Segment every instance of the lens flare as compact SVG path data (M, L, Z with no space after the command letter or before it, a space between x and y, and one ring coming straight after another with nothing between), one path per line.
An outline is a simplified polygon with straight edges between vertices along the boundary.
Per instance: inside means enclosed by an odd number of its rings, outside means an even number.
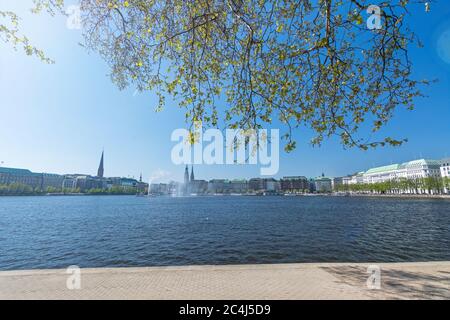
M450 29L446 29L448 30L443 31L439 37L438 36L437 45L437 53L438 55L445 63L450 64Z

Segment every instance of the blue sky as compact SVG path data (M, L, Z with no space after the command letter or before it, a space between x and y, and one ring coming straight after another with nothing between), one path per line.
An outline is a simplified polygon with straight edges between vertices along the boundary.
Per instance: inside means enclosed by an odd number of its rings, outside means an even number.
M184 112L168 99L164 112L155 113L156 97L153 93L135 94L134 87L120 92L108 78L109 69L96 53L89 53L78 44L82 40L80 31L67 29L64 17L51 17L46 14L36 16L29 13L32 1L0 0L0 8L14 10L22 16L23 30L37 47L41 48L56 61L56 65L47 65L32 57L28 57L21 51L14 52L11 47L0 42L0 160L4 166L26 168L39 172L95 174L102 149L105 148L105 172L107 176L138 176L142 172L146 180L151 176L164 180L182 180L184 167L173 165L169 155L174 144L169 140L173 129L184 127ZM298 149L289 154L281 153L279 176L288 175L318 176L323 172L329 176L339 176L380 165L406 161L421 157L437 159L450 156L450 3L445 1L432 5L431 12L425 13L422 6L411 12L410 23L426 47L411 50L410 56L414 63L415 78L438 79L438 83L426 88L427 99L418 99L414 112L398 111L390 124L380 133L400 138L405 137L409 139L408 143L399 148L386 147L368 151L344 150L337 139L328 140L320 147L310 147L309 140L312 134L307 130L298 130L295 134ZM230 178L247 178L259 175L259 166L207 166L196 167L196 177L206 179L215 177Z

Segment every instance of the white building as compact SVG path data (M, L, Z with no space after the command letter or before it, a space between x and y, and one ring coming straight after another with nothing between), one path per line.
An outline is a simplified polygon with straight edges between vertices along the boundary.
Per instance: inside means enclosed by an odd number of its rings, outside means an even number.
M404 164L395 164L373 168L366 171L363 175L363 183L367 183L367 184L391 181L396 181L403 179L413 180L427 178L437 178L441 177L441 162L434 160L419 159L403 163ZM426 191L424 190L418 190L421 193Z
M363 182L366 183L377 183L389 181L397 179L398 177L399 172L403 169L401 165L397 164L393 164L393 165L384 166L368 169L363 175Z
M450 158L447 158L440 161L440 173L443 178L450 178ZM444 192L446 193L450 193L450 189L446 184L444 187Z
M347 176L342 178L342 183L343 185L347 185L351 184L352 178L352 176Z
M378 167L370 169L363 174L364 178L364 183L373 183L390 181L401 178L412 179L425 178L432 177L439 178L441 175L440 162L435 160L429 160L421 159L408 162L401 164L394 164L386 166Z
M440 168L440 172L442 177L450 177L450 158L448 158L440 161L441 166Z
M344 178L343 181L344 184L352 185L353 184L360 184L364 182L364 178L363 176L364 172L358 172L358 173L353 175L349 177Z
M422 178L429 178L427 177L437 178L441 177L440 168L440 162L435 160L431 160L419 159L421 160L416 160L408 162L403 164L405 166L404 170L399 172L399 177L406 177L407 179Z

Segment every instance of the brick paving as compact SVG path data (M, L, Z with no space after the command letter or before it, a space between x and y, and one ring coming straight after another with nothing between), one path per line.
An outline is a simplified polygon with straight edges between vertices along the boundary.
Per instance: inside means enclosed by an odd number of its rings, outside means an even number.
M69 275L63 270L5 271L0 273L0 299L168 299L198 299L202 300L219 299L259 300L268 299L450 299L450 262L427 262L423 263L396 263L376 264L381 270L381 289L369 289L366 283L368 276L367 267L374 264L291 264L269 265L211 266L164 267L142 268L117 268L81 269L81 290L68 290L66 283Z

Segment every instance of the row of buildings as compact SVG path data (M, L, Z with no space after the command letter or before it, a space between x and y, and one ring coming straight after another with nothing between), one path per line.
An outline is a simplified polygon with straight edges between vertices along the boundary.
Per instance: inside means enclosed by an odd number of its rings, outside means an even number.
M203 180L195 179L194 171L192 167L190 173L187 166L184 175L184 183L175 182L163 183L152 183L149 188L149 193L155 195L160 195L185 196L190 195L213 194L267 194L265 195L284 193L308 193L316 191L316 185L321 189L319 179L309 179L303 176L284 177L283 179L277 180L273 178L253 178L248 180L244 179L233 179L235 180L221 179Z
M22 184L38 190L45 190L50 187L61 188L64 180L64 176L55 174L41 173L34 173L29 170L25 169L21 169L0 167L0 185Z
M134 188L139 192L146 193L149 185L142 181L142 174L139 180L129 178L115 177L104 177L104 153L102 153L99 167L96 176L81 174L69 174L63 175L44 173L35 173L25 169L21 169L0 167L0 185L9 185L18 184L28 186L35 190L45 192L49 190L64 190L84 192L94 189L99 189L106 190L114 188Z
M366 171L343 177L329 178L324 175L310 180L304 176L290 176L277 180L273 178L260 178L228 180L224 179L214 179L210 181L195 179L193 167L190 173L187 166L185 170L183 183L172 182L147 185L142 180L142 174L139 180L119 177L104 177L104 154L102 153L99 167L96 176L77 174L63 175L44 173L34 173L29 170L0 167L0 185L9 185L16 184L25 185L39 191L56 190L75 190L79 192L84 192L94 189L109 190L115 188L134 188L137 192L158 195L228 194L270 194L327 193L346 190L352 191L360 186L366 186L365 190L371 191L371 187L385 183L395 183L395 193L450 193L449 181L450 177L450 158L439 160L430 160L422 159L396 164L372 168ZM424 185L423 180L440 181L439 185L431 187ZM412 182L401 184L397 182Z
M369 185L373 185L387 182L392 183L405 181L411 183L409 187L406 183L405 186L396 192L407 193L428 193L433 192L423 185L423 181L442 181L442 193L450 193L448 182L450 175L450 158L439 160L431 160L423 159L415 160L399 164L394 164L372 168L368 170L334 180L336 187L340 186ZM411 188L410 186L415 184L415 187Z
M271 178L260 178L228 180L224 179L202 180L195 179L193 167L190 173L187 166L185 170L183 183L172 182L168 183L159 183L150 185L149 193L156 195L176 195L217 194L285 194L312 193L327 193L345 190L352 190L351 186L358 186L363 185L368 186L388 182L408 181L415 182L430 178L441 181L447 181L447 185L443 182L441 191L433 190L419 183L413 187L405 187L401 191L397 185L397 193L450 193L448 183L450 175L450 158L438 161L422 159L407 162L400 164L395 164L373 168L368 170L343 177L330 178L323 174L317 178L309 179L304 176L288 176L278 180Z
M391 190L383 190L387 192L402 193L424 194L433 193L450 193L449 182L450 184L450 158L439 160L419 159L398 164L394 164L371 168L366 171L359 172L348 176L322 180L325 185L325 189L337 191L360 189L367 191L372 191L372 186L383 184L390 184ZM363 186L365 188L357 188Z

